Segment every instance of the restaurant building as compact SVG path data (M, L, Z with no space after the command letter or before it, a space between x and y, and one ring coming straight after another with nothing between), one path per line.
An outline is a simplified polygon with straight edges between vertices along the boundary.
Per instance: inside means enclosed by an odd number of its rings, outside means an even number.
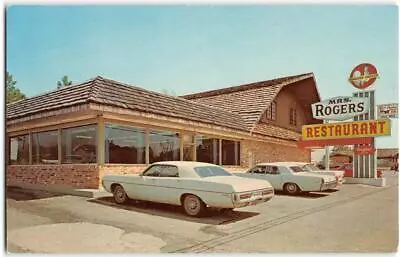
M132 174L141 172L147 165L158 161L173 160L200 161L222 165L229 170L242 170L256 163L274 161L310 161L310 150L297 148L297 142L301 136L301 125L321 123L312 117L311 104L320 101L313 74L309 73L178 97L161 94L101 77L97 77L81 84L69 86L7 105L6 116L6 127L7 185L59 185L77 188L100 188L102 176L106 174Z

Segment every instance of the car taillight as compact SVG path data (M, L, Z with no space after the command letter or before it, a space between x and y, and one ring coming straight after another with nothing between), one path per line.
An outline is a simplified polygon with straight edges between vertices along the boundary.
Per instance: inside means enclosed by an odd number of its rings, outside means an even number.
M233 193L232 196L233 203L234 202L238 201L237 200L237 195Z
M240 194L239 197L241 200L244 199L250 198L252 195L252 193L243 193L245 194Z

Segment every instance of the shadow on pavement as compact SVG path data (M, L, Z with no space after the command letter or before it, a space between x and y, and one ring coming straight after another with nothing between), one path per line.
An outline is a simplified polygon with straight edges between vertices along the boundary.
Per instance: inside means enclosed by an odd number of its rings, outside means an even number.
M64 196L65 194L51 192L40 190L36 190L21 188L20 187L8 186L6 189L6 198L8 199L12 199L16 201L24 201L35 200L54 197Z
M293 197L300 198L298 197L305 198L319 198L328 196L328 194L319 193L309 192L305 192L295 195L290 195L283 192L277 191L275 191L276 196L277 195L284 196ZM333 190L332 192L334 192Z
M215 209L208 209L202 217L190 217L185 214L180 206L170 205L166 204L131 200L127 203L122 205L116 204L113 199L113 197L103 197L87 200L90 202L110 206L115 208L144 213L156 216L160 216L164 217L193 222L211 225L217 225L233 223L242 220L253 217L260 214L256 212L242 211L232 211L222 212Z
M323 192L325 193L331 193L339 191L339 189L329 189L325 191Z

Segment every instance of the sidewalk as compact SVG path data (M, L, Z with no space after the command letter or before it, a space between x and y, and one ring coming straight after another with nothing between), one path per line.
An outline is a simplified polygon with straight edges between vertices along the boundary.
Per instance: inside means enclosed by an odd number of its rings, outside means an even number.
M6 188L12 188L18 190L18 189L25 190L23 189L33 190L37 190L46 191L50 192L76 196L91 198L97 198L109 196L112 196L112 194L105 191L103 188L99 189L78 189L66 186L58 185L38 185L26 184L15 183L11 184L6 184Z

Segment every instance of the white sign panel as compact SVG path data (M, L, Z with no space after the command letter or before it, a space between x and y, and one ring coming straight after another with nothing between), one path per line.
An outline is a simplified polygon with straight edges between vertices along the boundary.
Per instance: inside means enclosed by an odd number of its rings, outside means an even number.
M383 119L398 118L398 105L397 103L393 103L391 104L387 104L377 105L378 115L378 119Z
M350 97L341 96L337 97L331 98L318 103L311 104L313 116L315 119L328 120L334 120L341 121L351 119L356 116L363 114L368 113L369 109L369 99L361 97Z

